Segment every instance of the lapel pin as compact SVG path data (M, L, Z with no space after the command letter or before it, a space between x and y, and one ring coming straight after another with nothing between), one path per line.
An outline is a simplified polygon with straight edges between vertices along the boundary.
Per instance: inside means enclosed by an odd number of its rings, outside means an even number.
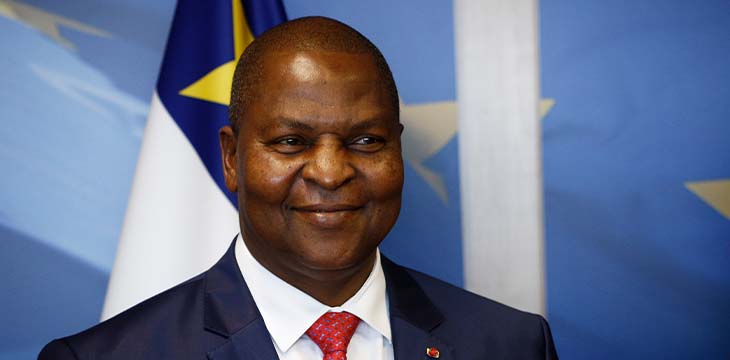
M427 347L426 350L426 355L430 358L438 359L440 357L440 353L438 349L434 347Z

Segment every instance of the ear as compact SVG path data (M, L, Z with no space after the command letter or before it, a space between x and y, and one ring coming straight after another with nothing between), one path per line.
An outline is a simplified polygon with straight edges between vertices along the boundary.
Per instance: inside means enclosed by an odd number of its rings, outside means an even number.
M225 126L219 130L219 139L222 158L223 171L227 189L232 192L237 192L238 186L237 165L238 161L237 156L237 135L233 130L231 126Z

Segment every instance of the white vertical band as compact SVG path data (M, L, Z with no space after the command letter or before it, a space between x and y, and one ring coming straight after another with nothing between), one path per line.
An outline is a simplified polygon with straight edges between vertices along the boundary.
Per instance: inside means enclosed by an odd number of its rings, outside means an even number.
M538 5L536 0L455 0L455 34L457 87L459 118L459 146L464 252L465 283L467 289L520 309L545 314L543 223L540 129L538 111L539 89L538 40Z
M208 269L221 257L239 230L237 211L209 174L203 163L185 135L172 118L155 91L152 102L125 218L102 314L103 321L152 296Z

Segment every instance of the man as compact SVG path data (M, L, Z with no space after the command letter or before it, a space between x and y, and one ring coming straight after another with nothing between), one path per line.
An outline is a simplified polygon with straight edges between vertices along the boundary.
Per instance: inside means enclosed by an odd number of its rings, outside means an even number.
M395 223L400 209L403 175L397 90L391 72L378 49L354 29L330 19L316 17L294 20L269 30L250 45L241 57L234 78L230 109L231 125L220 129L220 142L227 189L237 193L241 232L222 259L208 271L82 333L51 342L41 351L40 359L226 359L497 359L557 359L549 328L540 316L524 313L467 292L423 274L396 265L380 254L377 247Z

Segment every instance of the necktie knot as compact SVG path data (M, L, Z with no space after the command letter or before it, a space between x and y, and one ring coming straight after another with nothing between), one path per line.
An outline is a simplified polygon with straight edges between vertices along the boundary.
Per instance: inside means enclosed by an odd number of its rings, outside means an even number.
M320 317L307 331L306 333L318 346L324 354L323 360L346 360L346 354L349 343L359 323L360 319L356 316L347 312L328 312Z

